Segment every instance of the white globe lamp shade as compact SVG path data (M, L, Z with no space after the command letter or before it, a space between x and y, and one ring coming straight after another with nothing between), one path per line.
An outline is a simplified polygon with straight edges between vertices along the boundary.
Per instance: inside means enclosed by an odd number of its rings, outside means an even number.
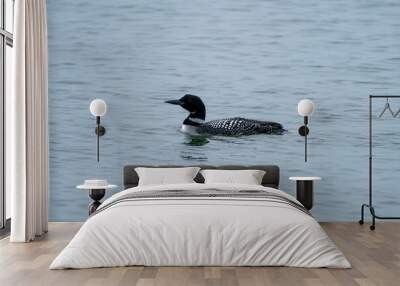
M315 105L314 105L313 101L312 101L308 99L302 99L298 104L298 113L302 116L307 116L311 114L314 110L315 109Z
M96 99L92 101L90 105L90 111L93 116L99 116L101 117L105 115L107 110L107 106L105 101L101 99Z

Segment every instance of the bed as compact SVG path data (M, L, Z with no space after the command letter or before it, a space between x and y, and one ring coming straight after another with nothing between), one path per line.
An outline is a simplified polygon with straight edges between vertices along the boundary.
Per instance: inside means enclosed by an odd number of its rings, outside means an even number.
M134 265L155 266L272 266L350 268L350 263L307 210L293 197L279 189L279 167L270 165L242 166L200 166L201 169L264 170L265 174L260 185L228 184L204 184L204 179L200 173L195 178L195 183L146 186L138 186L139 178L134 165L124 166L124 190L107 199L92 216L90 216L72 240L50 265L50 269L113 267Z

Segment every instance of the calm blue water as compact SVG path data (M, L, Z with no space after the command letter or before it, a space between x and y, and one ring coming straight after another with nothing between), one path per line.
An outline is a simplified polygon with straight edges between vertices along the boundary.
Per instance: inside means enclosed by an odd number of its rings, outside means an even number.
M99 0L95 1L49 0L48 4L50 139L50 220L55 221L84 220L87 216L87 194L74 188L86 178L103 178L122 186L122 167L128 163L159 164L279 164L282 174L281 189L293 194L295 185L287 177L297 175L318 175L324 179L316 184L316 203L313 213L319 220L358 220L360 204L367 200L368 150L368 94L400 94L400 1L370 1L343 0L333 1L235 1L229 0L205 1ZM198 94L206 103L208 120L234 116L281 122L289 132L282 136L259 135L242 138L215 138L203 146L191 146L178 128L187 114L177 106L165 104L163 100L179 98L186 93ZM400 117L394 120L386 116L376 121L375 175L376 201L381 215L400 214ZM316 102L316 112L310 117L309 162L304 164L303 141L296 131L303 119L297 115L297 103L302 98L310 98ZM89 112L89 104L94 97L107 100L109 110L103 122L108 131L101 141L101 163L96 162L95 120ZM378 114L385 101L376 101L374 114ZM400 109L400 101L392 100L393 109Z

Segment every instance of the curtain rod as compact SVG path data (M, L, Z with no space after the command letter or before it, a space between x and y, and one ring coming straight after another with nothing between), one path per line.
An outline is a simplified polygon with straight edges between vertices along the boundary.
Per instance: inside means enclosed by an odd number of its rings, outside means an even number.
M400 95L369 95L370 98L400 98Z

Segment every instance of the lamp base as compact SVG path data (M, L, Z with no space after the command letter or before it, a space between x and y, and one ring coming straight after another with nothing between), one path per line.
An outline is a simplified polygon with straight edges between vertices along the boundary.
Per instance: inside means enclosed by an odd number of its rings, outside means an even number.
M103 136L105 134L106 130L103 126L100 125L96 127L95 130L96 135L101 136Z
M309 133L309 128L307 126L303 125L304 126L301 126L298 130L299 135L303 136L307 136Z

